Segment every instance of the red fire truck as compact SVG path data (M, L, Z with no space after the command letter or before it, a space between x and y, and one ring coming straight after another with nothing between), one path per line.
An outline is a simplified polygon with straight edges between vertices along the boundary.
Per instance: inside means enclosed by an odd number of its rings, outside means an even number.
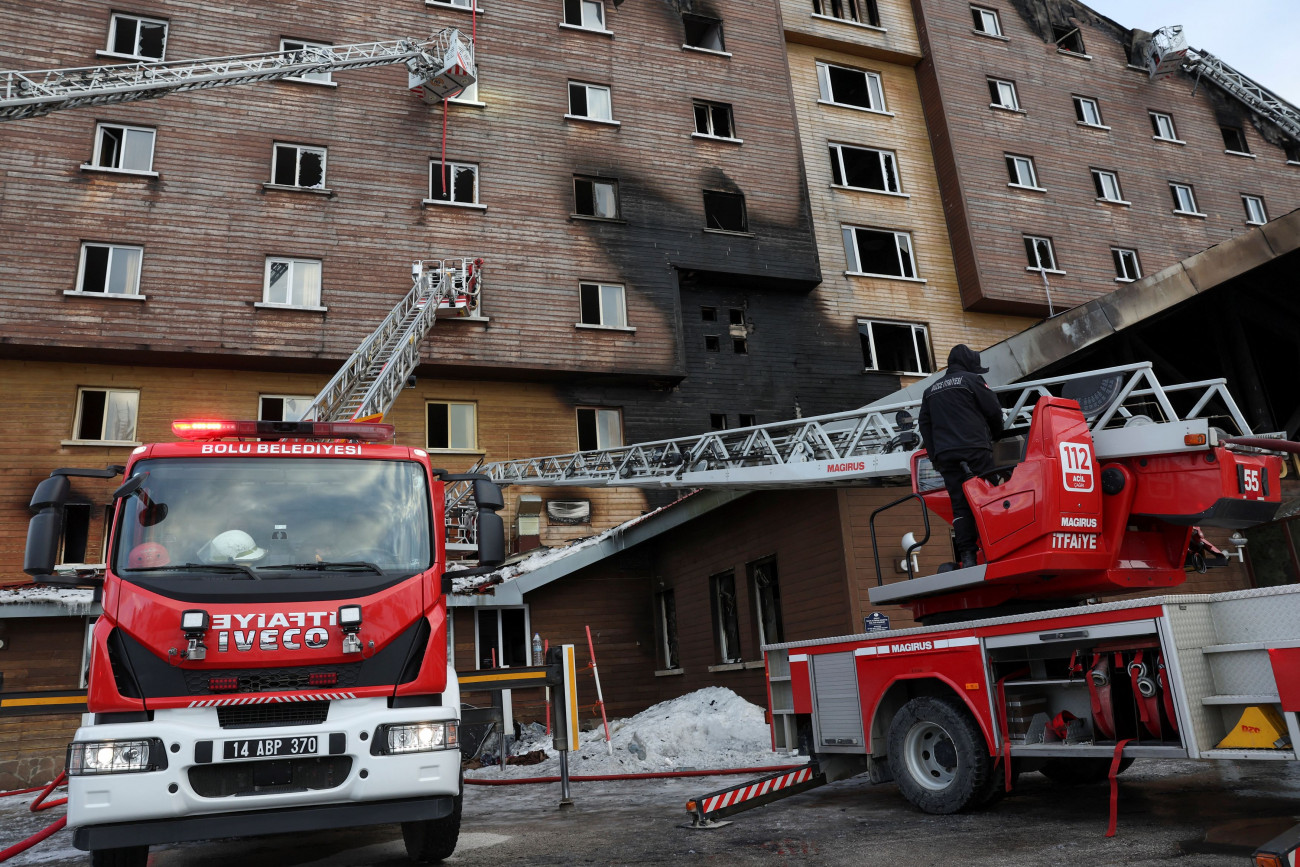
M480 562L486 568L503 557L500 489L490 481L435 470L422 449L378 444L393 437L392 425L357 422L198 422L174 422L179 442L139 446L124 469L126 481L112 496L114 515L103 574L68 579L98 586L104 613L93 627L86 717L68 750L69 820L77 847L90 850L95 865L144 865L149 844L400 822L409 854L419 861L437 861L454 851L460 824L459 687L447 659L444 484L468 481L475 487ZM24 568L39 579L51 580L71 476L112 477L122 470L57 470L37 488Z

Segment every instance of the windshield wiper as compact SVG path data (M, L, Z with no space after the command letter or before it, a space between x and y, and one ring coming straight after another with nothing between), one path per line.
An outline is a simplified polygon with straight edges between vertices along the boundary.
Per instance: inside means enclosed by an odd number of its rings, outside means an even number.
M266 571L284 570L295 571L372 571L380 575L385 575L384 570L374 563L363 561L331 562L326 561L304 563L261 566L256 568Z
M176 564L156 567L138 568L128 568L123 571L131 573L150 572L211 572L244 574L254 580L261 580L260 576L255 573L252 568L246 565L233 563L200 564L194 563L187 563L182 565Z

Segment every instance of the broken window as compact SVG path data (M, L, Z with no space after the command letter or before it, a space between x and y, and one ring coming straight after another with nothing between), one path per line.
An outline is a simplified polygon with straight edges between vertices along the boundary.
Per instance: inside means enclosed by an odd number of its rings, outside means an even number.
M863 275L917 278L913 255L910 234L905 232L843 226L843 238L849 272Z
M744 338L733 338L733 354L747 354L747 340Z
M1141 273L1136 250L1117 248L1111 248L1113 259L1115 265L1117 282L1131 282L1141 278Z
M738 609L734 576L734 571L729 571L710 576L710 590L715 646L718 660L722 664L734 664L742 661L740 642Z
M276 143L273 152L272 181L274 185L318 189L323 189L325 185L325 171L326 149L315 147Z
M1027 270L1034 271L1048 271L1061 273L1057 269L1052 242L1050 238L1034 236L1023 236L1028 264Z
M479 204L478 175L478 165L450 162L444 164L433 159L430 163L430 183L429 200L459 204Z
M1035 168L1032 158L1008 154L1005 157L1011 185L1027 187L1038 189L1038 182Z
M264 295L263 303L281 306L316 309L320 306L321 284L321 261L315 260L268 257L266 264Z
M1075 96L1073 100L1077 121L1082 124L1090 126L1103 126L1097 99Z
M658 625L660 660L665 670L675 670L680 668L674 591L669 589L658 593L656 607L659 621Z
M724 53L725 49L723 40L722 23L720 19L688 14L683 16L683 20L685 35L685 46L715 52Z
M564 0L564 23L573 26L587 29L604 31L605 27L603 4L600 0Z
M164 59L168 21L121 13L114 13L110 18L107 53L144 60L160 60Z
M721 413L710 413L710 425L712 430L727 430L727 418L725 414Z
M704 191L703 195L706 227L715 230L738 232L748 232L744 194L710 191Z
M575 205L575 215L606 219L619 219L617 181L577 177L574 181Z
M1193 189L1189 184L1171 183L1170 187L1175 213L1199 215L1197 208Z
M74 439L81 441L133 442L136 437L136 425L139 397L139 390L95 388L79 388L78 393L78 403L74 426Z
M588 283L580 283L580 322L584 324L616 328L627 328L624 287L620 285Z
M720 352L720 337L717 335L705 335L705 347L707 352Z
M577 420L578 451L616 448L623 444L621 420L621 410L616 408L579 408L576 410Z
M876 0L813 0L813 15L826 17L879 27L880 19Z
M140 274L143 251L143 247L87 243L82 245L80 271L77 287L79 292L119 295L138 295Z
M258 420L275 421L290 421L315 420L315 413L309 411L314 400L313 396L259 395L259 403Z
M702 321L713 322L717 320L717 311L715 307L701 307L701 317Z
M480 608L475 611L477 669L482 670L493 668L520 667L529 665L530 632L528 608L524 606L505 608Z
M1053 37L1058 49L1072 53L1082 55L1086 53L1080 28L1072 25L1053 25Z
M608 121L612 119L611 89L607 86L569 82L569 115L573 117Z
M743 428L748 427L752 427L757 424L755 415L748 413L740 413L738 417L739 421L739 426Z
M972 5L971 9L975 32L993 36L1003 36L997 11Z
M886 111L880 74L819 62L817 62L820 98L823 102L881 112Z
M751 588L755 600L758 630L759 646L784 642L779 585L775 558L767 558L747 565Z
M991 106L1005 109L1016 110L1020 109L1015 85L1012 81L989 78L987 82L991 100Z
M68 503L63 506L63 529L58 560L60 564L73 563L85 563L87 554L90 529L91 505L87 503Z
M426 405L426 448L431 449L454 450L473 450L477 448L476 404L467 402L429 401Z
M1117 174L1110 171L1093 169L1091 172L1097 197L1103 200L1113 202L1119 202L1123 201Z
M928 327L922 324L893 322L873 320L859 320L858 325L865 370L917 375L931 373L934 369L928 337Z
M1154 133L1153 138L1171 141L1178 141L1173 120L1171 115L1159 112L1151 111L1149 114Z
M1248 224L1253 225L1261 225L1267 221L1264 200L1259 196L1242 194L1242 199L1246 214Z
M695 124L695 130L698 135L731 139L735 137L731 105L697 101L693 105Z
M311 62L326 55L322 52L309 51L310 49L327 50L332 47L327 43L311 42L302 40L288 39L281 39L280 46L281 52L290 56L294 63ZM332 72L326 68L318 70L306 71L291 77L292 80L302 81L320 84L332 84Z
M1244 154L1250 152L1243 130L1238 127L1233 127L1225 126L1220 128L1226 151L1232 153L1240 153Z
M155 131L149 128L124 126L116 124L98 124L92 163L96 167L121 171L152 172L152 160L154 151Z
M745 323L745 319L744 310L740 308L729 308L729 324L735 326L743 326Z
M900 192L894 152L832 144L829 147L834 185L894 193Z

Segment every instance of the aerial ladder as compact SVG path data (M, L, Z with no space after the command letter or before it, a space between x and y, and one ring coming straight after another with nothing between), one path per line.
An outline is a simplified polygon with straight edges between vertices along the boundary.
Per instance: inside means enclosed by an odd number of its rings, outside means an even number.
M1151 79L1166 77L1179 69L1194 76L1198 82L1202 78L1210 81L1254 111L1271 121L1296 143L1300 145L1300 110L1214 55L1189 47L1183 32L1183 26L1160 27L1152 35L1146 47L1144 58Z

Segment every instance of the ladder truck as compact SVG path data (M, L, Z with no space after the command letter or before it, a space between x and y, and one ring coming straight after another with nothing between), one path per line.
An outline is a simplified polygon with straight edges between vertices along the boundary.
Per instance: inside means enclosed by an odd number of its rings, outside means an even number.
M456 482L470 484L479 569L489 569L504 557L501 489L483 475L455 475L434 467L424 449L391 445L394 427L373 420L389 409L417 362L420 341L439 315L453 315L475 304L482 263L465 259L416 264L414 286L317 397L306 421L178 420L171 427L180 441L138 446L123 469L57 469L37 487L23 569L39 582L94 586L105 610L92 629L86 715L67 752L68 820L76 847L89 850L94 865L145 865L152 844L400 822L408 854L417 862L439 861L454 852L461 820L460 692L447 652L445 489ZM73 478L111 479L122 472L126 481L112 494L113 516L103 571L61 575L54 569Z
M998 470L965 483L983 548L977 566L917 574L912 554L929 540L929 514L951 521L951 501L912 427L916 401L590 452L486 465L482 471L503 484L763 489L908 481L912 490L870 517L874 550L876 517L892 508L920 500L924 524L906 541L906 579L885 583L877 559L872 604L905 606L922 625L764 646L773 749L811 753L810 766L729 787L689 802L697 826L830 781L864 773L877 782L893 779L910 802L925 812L944 814L980 807L1011 787L1019 772L1035 768L1058 780L1101 779L1142 758L1296 760L1300 729L1300 585L1197 595L1176 593L1188 570L1226 564L1226 556L1202 537L1201 527L1246 528L1272 519L1281 501L1282 452L1300 449L1277 435L1253 435L1222 380L1163 385L1147 363L996 388L1008 429L995 448Z

